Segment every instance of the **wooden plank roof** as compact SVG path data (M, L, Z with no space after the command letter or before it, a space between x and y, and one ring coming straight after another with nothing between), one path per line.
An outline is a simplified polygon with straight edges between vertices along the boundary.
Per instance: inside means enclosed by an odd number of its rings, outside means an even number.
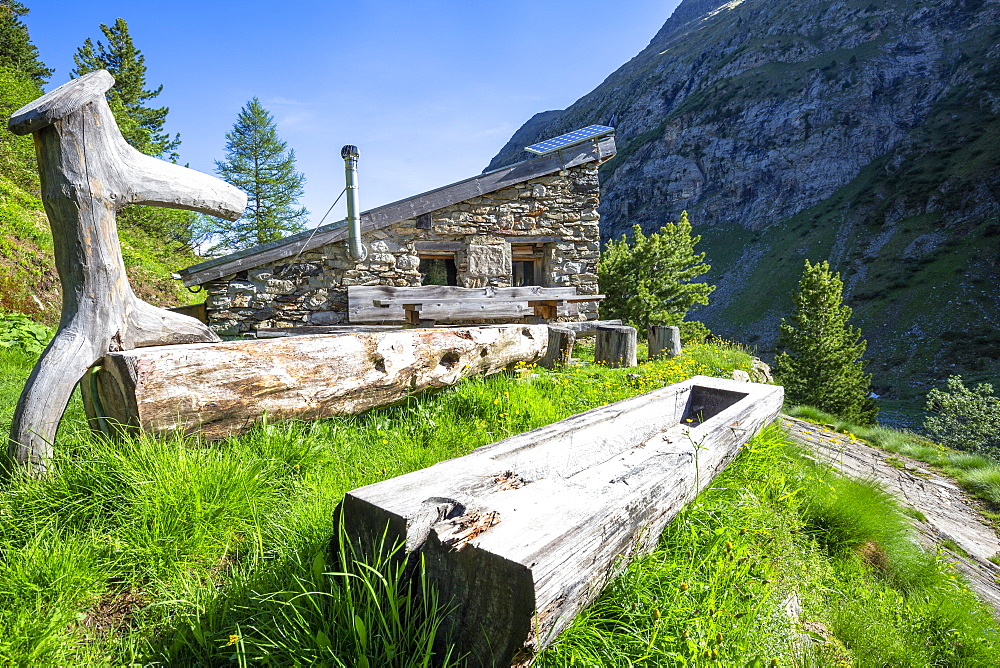
M606 136L592 143L576 145L560 152L546 155L492 171L430 191L361 213L362 238L369 232L476 197L566 169L595 161L603 161L616 155L614 136ZM325 245L347 239L346 221L342 220L187 267L177 272L186 286L198 285Z

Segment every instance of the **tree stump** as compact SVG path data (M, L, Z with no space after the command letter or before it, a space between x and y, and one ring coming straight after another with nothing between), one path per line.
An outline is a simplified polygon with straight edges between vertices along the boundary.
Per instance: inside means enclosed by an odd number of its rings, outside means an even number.
M637 332L635 328L629 326L613 325L598 326L596 331L595 354L595 363L601 363L611 368L632 367L637 366Z
M680 331L679 327L675 326L650 326L648 330L648 355L650 359L662 356L673 357L680 355L682 350L681 346Z
M153 204L193 210L233 220L241 216L247 197L238 189L214 177L139 153L124 141L104 95L115 81L107 71L99 70L73 80L16 111L7 125L14 134L34 134L43 202L53 234L55 261L62 288L62 313L58 331L29 376L14 414L10 437L10 453L15 460L41 473L50 457L58 425L76 384L99 358L110 351L179 343L220 340L208 327L194 318L155 307L137 298L128 282L117 235L116 211L127 204Z
M551 369L569 363L576 338L575 332L567 328L556 326L548 326L548 345L545 355L539 360L538 365Z
M383 540L390 545L403 543L412 560L422 559L431 584L452 607L441 628L440 647L453 642L459 654L468 653L470 666L529 666L537 652L553 641L631 559L654 548L664 527L737 455L741 445L778 414L783 398L782 387L696 377L482 447L468 455L348 492L335 514L358 556L371 556Z

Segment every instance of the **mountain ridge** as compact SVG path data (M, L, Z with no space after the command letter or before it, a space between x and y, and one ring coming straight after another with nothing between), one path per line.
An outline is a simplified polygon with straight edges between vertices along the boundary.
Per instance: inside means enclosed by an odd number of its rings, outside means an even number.
M606 239L626 234L636 222L650 232L688 210L713 268L708 278L719 286L710 305L691 314L718 332L758 344L766 355L774 346L780 316L787 314L804 259L829 261L844 275L847 300L869 340L870 357L880 390L898 396L916 395L953 372L987 380L1000 375L1000 299L986 288L997 280L996 238L1000 214L1000 1L981 0L868 2L864 0L779 2L684 0L647 47L569 108L537 114L518 130L488 168L519 160L521 146L592 123L614 124L620 153L602 168L602 236Z

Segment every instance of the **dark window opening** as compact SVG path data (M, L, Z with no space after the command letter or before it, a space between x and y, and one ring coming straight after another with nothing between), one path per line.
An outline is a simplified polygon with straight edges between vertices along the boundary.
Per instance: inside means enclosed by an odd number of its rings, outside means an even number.
M441 285L458 286L457 268L454 257L420 257L419 271L421 275L421 285Z
M533 259L529 260L514 260L512 263L512 286L517 287L524 286L539 285L540 277L538 269L538 262Z

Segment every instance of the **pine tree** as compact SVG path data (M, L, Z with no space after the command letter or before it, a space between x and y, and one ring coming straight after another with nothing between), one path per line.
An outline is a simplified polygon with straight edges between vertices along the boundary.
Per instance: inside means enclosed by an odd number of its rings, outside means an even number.
M639 225L634 225L631 245L624 235L617 241L612 240L605 247L598 265L598 275L601 288L606 297L601 306L602 317L621 318L644 332L649 325L681 325L686 340L708 332L701 323L683 322L689 310L697 304L707 304L709 295L716 287L705 283L691 282L710 269L710 265L704 263L705 253L695 253L694 247L700 240L701 236L692 236L692 228L685 210L678 223L670 223L648 237L644 235Z
M129 32L127 24L122 18L118 18L112 27L100 23L100 29L108 41L107 45L100 41L95 44L88 37L73 57L76 67L71 73L74 78L98 69L106 69L115 79L115 84L107 95L109 104L126 140L134 147L145 154L160 157L177 158L176 150L180 143L179 134L173 137L162 131L169 108L165 107L155 108L147 106L148 102L162 93L162 85L153 90L147 88L145 59L140 50L135 47Z
M305 176L295 170L295 150L288 149L286 143L278 138L273 116L262 107L256 96L242 108L231 132L227 133L226 160L216 162L216 171L226 181L244 191L248 196L248 205L243 217L234 222L220 220L212 233L219 239L215 250L235 250L245 248L280 238L284 234L301 230L308 210L295 206L304 189Z
M0 0L0 66L26 74L39 88L44 85L54 72L39 60L37 47L31 42L27 27L20 19L31 11L17 0Z
M807 259L798 292L794 297L796 310L789 320L783 319L780 326L779 353L776 358L776 374L784 386L787 401L794 404L807 404L842 418L864 424L872 424L879 408L871 397L871 375L864 373L866 341L862 339L860 330L850 325L851 309L842 303L843 284L839 274L832 274L827 261L811 264Z

